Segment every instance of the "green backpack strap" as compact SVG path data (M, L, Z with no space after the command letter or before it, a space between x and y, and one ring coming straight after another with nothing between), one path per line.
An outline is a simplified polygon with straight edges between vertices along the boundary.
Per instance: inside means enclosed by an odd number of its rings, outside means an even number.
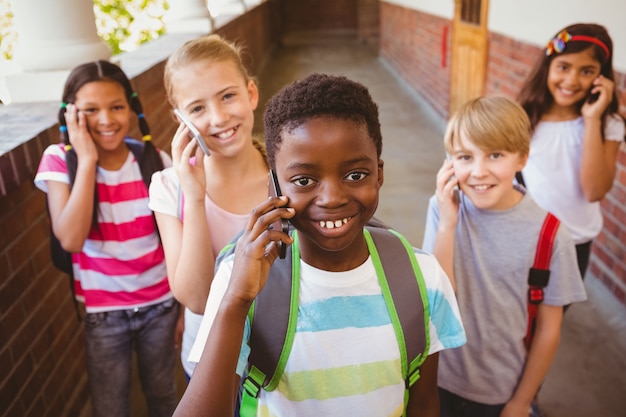
M366 227L366 240L372 239L374 243L370 248L370 253L379 277L385 277L385 280L380 280L381 286L387 307L391 315L395 333L400 347L403 375L406 382L406 399L408 402L408 388L414 384L419 378L419 368L426 358L430 347L429 322L429 309L426 286L412 246L403 236L392 230L374 227ZM413 271L415 279L406 279L406 271Z
M283 373L294 339L298 307L300 270L297 234L293 232L294 243L290 245L285 259L277 259L271 268L266 286L257 297L249 313L251 325L249 367L248 374L244 377L242 398L240 416L256 416L258 394L261 388L270 391L275 389ZM403 377L405 381L405 409L408 402L408 389L419 377L419 368L428 355L430 343L428 327L429 322L427 293L422 274L410 243L398 233L376 224L367 227L364 233L376 270L400 349ZM415 279L406 279L406 273L412 269ZM286 294L290 294L290 304L285 303ZM376 247L385 249L379 252Z

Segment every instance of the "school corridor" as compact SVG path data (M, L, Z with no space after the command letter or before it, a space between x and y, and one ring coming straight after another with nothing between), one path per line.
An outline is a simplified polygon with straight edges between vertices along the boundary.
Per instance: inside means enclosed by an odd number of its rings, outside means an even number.
M421 246L428 198L434 190L435 174L444 158L442 139L444 121L435 113L399 79L369 47L359 43L352 38L335 37L287 37L280 48L275 49L258 75L262 104L284 84L313 72L324 72L345 75L368 86L374 99L378 103L383 134L383 158L385 162L385 181L377 215L409 238L414 245ZM626 310L597 280L586 280L589 301L573 306L565 316L561 344L551 370L539 395L539 402L547 417L622 417L626 412ZM256 132L262 132L262 105L256 113Z

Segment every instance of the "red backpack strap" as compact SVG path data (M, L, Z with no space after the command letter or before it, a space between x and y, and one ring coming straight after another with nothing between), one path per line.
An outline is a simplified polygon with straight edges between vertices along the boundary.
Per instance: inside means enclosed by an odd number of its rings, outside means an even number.
M527 349L530 349L531 344L535 329L538 305L544 301L544 288L548 284L550 273L550 264L553 245L560 222L553 214L547 212L540 234L537 245L534 264L532 268L530 268L528 278L528 319L527 332L524 341Z

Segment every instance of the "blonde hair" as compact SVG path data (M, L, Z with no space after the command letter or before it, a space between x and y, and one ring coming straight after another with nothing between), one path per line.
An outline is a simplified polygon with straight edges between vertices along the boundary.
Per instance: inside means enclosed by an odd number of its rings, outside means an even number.
M468 101L455 113L448 123L444 137L444 145L447 153L453 153L461 133L474 144L483 150L488 151L502 150L519 154L523 156L529 154L531 131L529 118L521 106L508 98L495 96L493 97L481 97Z
M249 74L243 62L242 58L243 48L237 44L226 40L219 35L215 34L211 34L187 42L170 56L165 64L164 75L164 83L168 99L173 106L177 106L174 100L174 94L175 84L174 80L176 72L192 63L204 60L217 62L222 61L228 61L233 62L238 69L247 84L250 80L254 80Z

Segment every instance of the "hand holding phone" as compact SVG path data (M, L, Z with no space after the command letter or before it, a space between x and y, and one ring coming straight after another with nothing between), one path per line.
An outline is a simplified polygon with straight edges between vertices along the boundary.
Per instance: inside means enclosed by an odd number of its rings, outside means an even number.
M591 104L595 102L599 98L600 92L596 92L594 93L590 93L587 98L587 103Z
M282 196L276 175L274 171L271 168L269 171L269 195L273 197L278 197ZM287 219L280 218L276 221L269 227L275 230L279 230L284 233L288 234L289 230L289 224ZM279 241L279 255L282 260L286 257L286 246L283 241Z
M453 199L455 203L459 203L460 202L459 189L458 183L454 185L453 190ZM446 158L448 161L452 161L452 159L450 155L446 153ZM452 175L449 181L454 179L455 178L454 175Z
M202 136L198 130L182 113L179 109L175 108L174 111L175 114L179 119L189 130L192 136L196 141L200 147L207 156L210 156L210 152Z

